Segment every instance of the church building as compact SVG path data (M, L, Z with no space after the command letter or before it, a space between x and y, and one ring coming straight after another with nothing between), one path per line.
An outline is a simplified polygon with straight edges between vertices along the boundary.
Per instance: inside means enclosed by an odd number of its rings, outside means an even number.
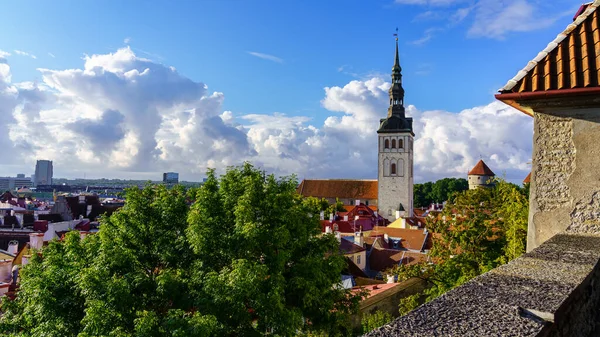
M361 180L316 180L304 179L298 188L298 193L306 197L310 196L324 198L333 201L337 198L346 204L352 205L359 201L372 207L376 206L380 215L392 222L399 217L413 217L413 145L414 135L412 123L412 118L406 117L404 103L404 93L398 48L398 41L396 37L396 44L394 64L392 68L392 82L389 92L389 106L387 116L381 120L377 133L378 141L378 179L369 181ZM377 199L373 200L376 194Z

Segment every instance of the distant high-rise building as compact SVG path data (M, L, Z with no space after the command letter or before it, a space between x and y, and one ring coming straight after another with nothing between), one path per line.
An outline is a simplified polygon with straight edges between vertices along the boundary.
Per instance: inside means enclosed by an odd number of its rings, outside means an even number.
M17 177L0 177L0 193L7 191L14 191L20 188L25 187L29 188L32 187L32 181L24 176L24 174L18 174Z
M35 186L42 185L51 185L53 176L53 166L52 161L44 160L38 160L36 164L35 175L35 180L34 182Z
M178 184L179 174L175 172L165 172L167 173L163 173L163 183L170 184Z

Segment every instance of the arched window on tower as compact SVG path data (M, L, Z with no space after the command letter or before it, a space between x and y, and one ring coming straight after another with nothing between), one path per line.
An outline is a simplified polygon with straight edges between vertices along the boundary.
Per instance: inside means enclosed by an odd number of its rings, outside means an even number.
M402 149L403 147L403 140L401 139L399 139L399 143L398 148Z
M397 164L393 163L391 165L391 175L396 175L396 165Z
M392 139L391 144L391 148L394 149L396 148L396 140L394 139Z
M389 141L387 138L384 142L384 148L388 149L390 144L389 145Z

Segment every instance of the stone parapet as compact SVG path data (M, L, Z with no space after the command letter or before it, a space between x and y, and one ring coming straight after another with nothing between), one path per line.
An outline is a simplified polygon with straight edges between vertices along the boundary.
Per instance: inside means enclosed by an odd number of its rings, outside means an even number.
M476 278L382 327L364 336L552 336L592 336L595 328L600 307L600 236L591 234L561 233L553 237L534 250L510 262Z

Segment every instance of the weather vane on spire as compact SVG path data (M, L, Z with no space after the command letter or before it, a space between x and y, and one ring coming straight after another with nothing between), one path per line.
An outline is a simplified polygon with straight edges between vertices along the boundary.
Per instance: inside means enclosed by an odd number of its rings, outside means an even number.
M396 33L393 34L394 37L395 35L395 40L398 41L398 27L396 27Z

